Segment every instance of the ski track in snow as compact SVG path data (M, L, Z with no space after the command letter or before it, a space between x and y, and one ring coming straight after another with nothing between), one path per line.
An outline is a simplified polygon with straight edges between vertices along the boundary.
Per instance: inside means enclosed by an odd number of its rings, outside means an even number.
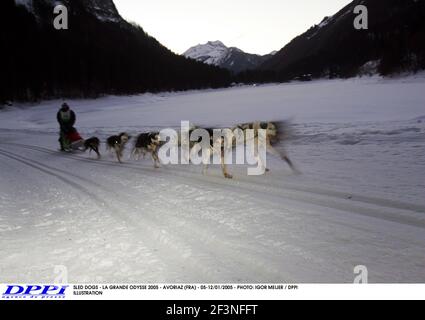
M74 256L68 254L74 251L72 236L66 232L66 223L61 220L53 220L58 229L50 237L45 235L34 244L34 248L50 248L58 233L65 233L72 249L56 248L51 254L59 260L69 258L55 263L69 266L71 275L74 268L85 276L78 281L90 280L90 269L97 275L107 270L113 278L94 278L99 281L126 281L138 279L122 270L111 271L115 266L131 264L134 257L130 251L143 252L144 258L155 263L155 271L151 270L157 278L147 280L164 282L175 281L194 281L198 279L215 282L227 281L236 282L281 282L294 280L293 274L283 268L285 255L300 264L327 265L328 261L307 247L299 247L297 236L300 231L287 226L275 231L275 221L281 221L280 226L295 224L299 228L300 217L307 217L312 225L302 225L306 232L313 227L313 234L320 234L320 228L340 229L353 228L344 216L355 214L370 219L379 219L380 223L389 224L394 223L406 231L409 227L425 229L425 221L411 213L423 210L423 207L394 202L389 204L385 199L364 199L359 196L357 201L346 200L342 193L317 190L300 191L300 187L291 188L287 186L277 192L273 185L259 183L254 185L246 181L228 182L219 177L204 177L195 172L164 167L159 174L148 163L143 165L131 163L119 166L112 161L95 161L77 156L66 156L67 162L82 162L90 167L81 166L82 174L75 174L63 169L63 155L45 148L18 145L6 148L0 144L0 156L12 159L62 182L73 189L76 199L88 198L84 201L93 202L97 210L86 211L91 215L95 214L95 224L105 219L106 226L101 235L89 229L82 242L75 240L76 244L113 241L105 244L106 257L102 257L101 248L88 246L86 255L82 254L81 246ZM130 238L117 240L136 244L127 248L126 258L111 251L115 239L100 239L121 230L129 231ZM321 274L317 275L321 281L349 280L351 270L347 269L346 276L337 265L329 270L329 275ZM98 183L88 172L103 172L89 167L111 168L120 172L107 182ZM298 210L282 211L282 199L290 203L299 202L312 209L302 212ZM36 161L37 153L49 156L57 155L57 165L53 166ZM138 172L145 183L135 182L129 185L127 178L128 171ZM43 223L35 224L35 228L52 227L52 217L46 216ZM392 235L392 242L412 246L404 237ZM306 274L295 280L315 282L310 278L312 270L307 269ZM316 217L317 206L330 210L324 216ZM154 189L132 196L131 190L143 190L147 186ZM354 231L366 233L371 230L362 224ZM23 149L31 152L29 157L19 156ZM78 269L82 263L91 266L83 272ZM81 218L80 224L90 224L91 219ZM352 241L348 234L342 237L348 244ZM174 188L169 186L170 175L176 184ZM163 265L161 270L167 270L167 274L162 274L156 264ZM232 216L221 215L219 211L232 212ZM156 258L152 259L153 253L148 248L156 248ZM146 268L144 259L136 260L143 265L142 271ZM37 250L33 252L35 260L41 253ZM422 242L412 244L422 250ZM281 258L272 250L283 251ZM296 268L294 274L302 274L302 269ZM184 212L184 216L176 216L173 212ZM91 256L90 251L98 253L99 257ZM214 207L208 200L209 196L214 200ZM303 236L313 242L315 237ZM104 211L109 212L113 217L107 217ZM150 272L146 271L141 274L143 278ZM109 224L114 225L114 229L108 230ZM328 259L334 259L334 254L329 254ZM45 261L47 269L52 262ZM238 274L239 268L247 274ZM69 213L78 212L78 208ZM323 266L318 269L323 273Z
M425 133L420 113L412 120L352 123L299 122L294 127L294 138L286 148L304 173L295 177L284 164L275 159L269 159L272 171L264 177L247 177L245 166L230 166L235 180L223 180L218 168L213 166L205 177L198 166L165 166L154 170L150 159L138 162L129 159L120 165L106 153L99 161L86 154L63 154L56 151L56 131L44 112L29 116L38 118L39 127L28 128L23 110L2 113L20 124L13 129L0 121L0 214L0 282L50 282L55 279L54 266L61 265L67 266L69 282L219 283L310 282L353 282L353 268L358 265L367 265L371 282L423 282L425 278L425 210L423 174L425 166L422 150L425 145L421 137ZM85 121L84 134L99 135L103 140L108 134L122 130L144 130L147 126L125 128L121 122L117 126L91 127ZM168 98L147 96L151 102L160 106ZM98 112L97 106L85 111L87 115ZM125 105L120 106L118 97L115 104L125 113Z

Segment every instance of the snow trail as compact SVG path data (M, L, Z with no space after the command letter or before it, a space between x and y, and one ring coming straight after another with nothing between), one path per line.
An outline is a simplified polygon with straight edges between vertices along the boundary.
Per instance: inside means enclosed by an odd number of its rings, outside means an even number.
M369 99L378 101L372 115L391 110L391 119L370 119L367 114L364 121L322 121L326 117L316 111L293 122L294 135L285 147L302 172L301 176L294 176L285 163L271 156L268 160L272 172L264 176L252 177L246 176L246 166L229 166L235 180L224 180L218 167L212 167L207 175L201 175L202 168L195 166L165 166L154 170L151 160L139 161L127 160L121 165L103 151L101 161L87 154L64 154L57 151L57 129L54 121L55 105L49 101L31 109L25 106L0 112L0 282L51 282L55 279L54 266L67 266L69 282L221 283L225 282L252 283L272 282L351 283L354 279L353 267L360 265L368 266L370 282L393 282L412 283L425 281L425 199L424 111L417 107L425 97L418 95L409 98L408 115L402 112L403 107L390 95L413 92L409 85L421 84L424 80L383 82L368 80L316 83L162 95L152 95L80 101L77 108L82 131L86 137L97 135L103 141L110 134L126 130L132 134L179 123L178 110L185 114L206 115L198 123L207 123L208 114L214 114L209 123L224 126L245 108L258 119L290 113L267 104L264 115L244 104L245 100L266 95L266 102L295 98L302 89L312 93L308 100L328 95L326 111L336 110L331 119L338 118L341 91L333 99L328 90L344 87L347 101L367 83ZM210 106L223 96L232 98L230 104L236 106L235 111L224 103L211 110ZM182 102L205 99L200 111ZM381 105L384 86L388 90L386 99L392 105ZM217 109L228 118L221 123L216 119ZM354 117L360 117L352 100ZM403 117L394 119L398 107ZM114 121L109 118L112 114L120 114ZM321 121L309 121L316 115ZM379 89L373 98L374 86ZM104 112L101 107L108 100Z

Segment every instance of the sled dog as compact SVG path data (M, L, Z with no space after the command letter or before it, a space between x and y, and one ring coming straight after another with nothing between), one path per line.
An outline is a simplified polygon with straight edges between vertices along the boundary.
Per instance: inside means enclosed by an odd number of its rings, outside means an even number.
M92 137L84 141L84 145L83 150L85 153L88 149L90 154L93 150L97 155L98 159L100 159L101 156L99 150L100 144L100 140L96 137Z
M271 154L278 157L286 162L294 173L300 173L285 151L281 149L281 151L277 150L274 146L280 143L284 142L289 138L290 132L289 123L286 121L280 121L278 122L256 122L243 124L239 125L232 129L233 130L238 129L242 130L246 142L246 131L249 129L254 130L255 145L258 145L258 130L261 129L266 130L266 149L267 153ZM271 170L266 168L267 172Z
M160 132L152 132L150 133L143 133L138 136L133 148L132 155L133 159L139 160L143 155L143 159L147 153L150 153L154 162L155 168L158 168L160 164L160 160L158 156L158 150L161 144L160 139Z
M287 163L294 173L299 174L299 172L285 151L279 150L274 146L287 140L289 135L289 126L288 122L282 121L280 122L257 122L241 124L236 126L231 129L224 129L223 132L227 131L233 134L220 136L214 140L213 133L213 129L206 129L210 135L210 148L208 157L214 154L220 154L222 171L224 177L230 179L233 177L228 171L225 161L225 153L230 151L236 147L238 141L243 141L246 145L252 141L248 141L249 137L247 133L248 130L253 130L253 141L254 146L258 146L260 142L259 135L259 129L265 130L266 134L266 152L278 157ZM254 155L259 165L263 167L266 172L270 171L264 162L258 154L258 150L254 150ZM204 168L203 173L206 174L208 169L208 164L204 164ZM222 146L219 148L216 146ZM243 136L238 136L238 134Z
M123 152L125 148L126 145L131 138L127 133L123 132L118 135L112 136L107 139L106 146L108 151L115 151L115 153L119 162L122 163Z

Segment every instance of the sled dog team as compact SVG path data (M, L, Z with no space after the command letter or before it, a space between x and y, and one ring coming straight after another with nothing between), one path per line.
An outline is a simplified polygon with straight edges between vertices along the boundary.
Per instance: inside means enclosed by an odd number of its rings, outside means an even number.
M259 146L260 139L265 143L265 153L269 153L280 158L286 162L295 173L299 173L286 153L275 149L274 145L287 139L288 125L284 122L254 122L252 123L238 125L231 129L223 129L222 132L231 132L231 135L224 134L217 137L214 134L214 129L208 128L192 128L188 130L188 135L184 135L182 131L178 133L176 145L180 147L185 145L191 150L195 149L200 150L201 143L205 143L200 136L198 140L192 141L185 141L198 129L203 129L209 134L209 145L207 145L207 155L208 159L214 155L220 155L223 177L231 179L232 175L228 172L225 160L225 152L234 148L240 140L236 138L242 138L243 143L251 139L255 146ZM76 118L74 112L70 110L68 105L64 104L58 114L58 121L61 127L60 138L61 150L63 151L75 149L85 151L95 152L100 159L100 139L96 137L92 137L84 141L73 126ZM131 155L132 159L139 160L147 154L151 155L155 168L158 168L161 163L158 151L165 142L161 142L161 136L160 132L147 132L139 134L135 140ZM128 133L124 132L111 136L106 141L106 150L115 154L119 163L122 163L124 151L131 138ZM259 164L261 160L258 155L259 151L254 151ZM204 174L209 166L204 161ZM238 133L240 137L237 137L232 133ZM264 166L265 172L269 170ZM262 135L260 138L260 130Z
M287 163L294 172L299 173L286 153L276 149L274 145L287 139L284 134L286 130L285 123L261 122L255 122L253 123L239 125L230 130L233 132L238 129L245 136L248 130L253 131L254 145L258 146L258 133L259 129L265 130L266 152L278 157ZM138 135L135 140L131 153L131 157L135 160L139 160L149 154L153 160L155 168L159 167L161 163L158 151L165 142L161 141L160 132L146 132ZM111 136L106 140L106 150L115 155L119 163L122 163L123 156L126 146L132 138L128 133L123 132L119 134ZM217 139L214 141L213 129L205 129L209 134L210 139L209 144L209 151L208 158L215 154L220 156L223 176L231 180L232 176L228 171L227 166L224 160L225 152L225 140L226 135L220 136L221 141ZM100 148L100 141L97 137L93 137L84 141L83 151L94 151L100 159L99 146ZM201 143L202 139L188 142L191 151L196 145ZM227 141L230 149L234 148L236 143L235 136L232 136L231 141ZM185 143L182 139L183 135L180 133L177 138L176 145L181 146ZM189 137L197 129L203 128L192 128L189 132ZM204 175L208 167L205 163L204 168ZM221 148L215 148L218 144ZM266 167L265 171L270 171Z

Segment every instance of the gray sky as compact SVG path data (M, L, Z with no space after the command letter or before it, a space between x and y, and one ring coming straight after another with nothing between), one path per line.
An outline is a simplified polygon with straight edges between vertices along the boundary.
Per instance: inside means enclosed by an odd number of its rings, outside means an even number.
M209 41L219 40L228 46L235 46L249 53L265 54L280 49L296 36L304 32L311 26L319 23L326 16L333 15L352 0L213 0L209 1L203 0L114 0L119 11L124 18L137 23L164 45L176 53L182 53L192 46Z

